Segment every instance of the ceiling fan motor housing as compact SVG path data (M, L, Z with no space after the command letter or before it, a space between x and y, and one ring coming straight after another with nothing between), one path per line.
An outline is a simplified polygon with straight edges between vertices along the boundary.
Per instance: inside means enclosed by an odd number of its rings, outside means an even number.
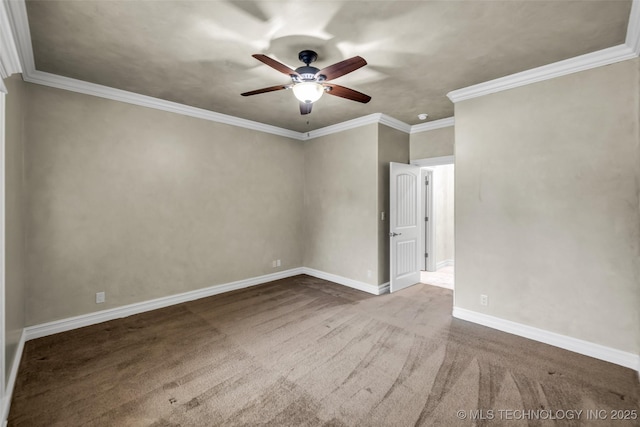
M316 75L319 70L318 68L310 66L306 65L308 66L303 66L296 69L296 73L298 73L299 77L295 76L298 80L303 81L316 81Z
M294 81L322 81L326 79L326 77L322 75L316 76L320 70L318 68L308 65L317 60L317 52L310 50L304 50L298 53L299 60L303 62L305 66L300 67L295 70L298 74L297 79L294 79Z

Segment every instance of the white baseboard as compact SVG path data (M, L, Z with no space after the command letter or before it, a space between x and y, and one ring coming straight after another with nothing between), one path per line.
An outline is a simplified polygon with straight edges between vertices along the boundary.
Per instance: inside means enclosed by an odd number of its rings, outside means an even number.
M302 273L318 278L330 281L375 295L379 295L386 292L390 284L386 283L381 285L373 285L325 272L306 267L302 267Z
M21 361L26 339L26 335L25 330L23 330L14 358L11 370L8 377L4 396L3 396L1 409L2 415L0 419L3 427L7 427L7 420L9 413L13 391L14 389L19 367Z
M436 270L438 270L445 267L452 266L454 265L454 260L452 259L447 259L437 263L436 268Z
M457 307L453 307L453 317L471 322L516 335L561 348L598 359L626 367L635 370L640 370L640 356L612 348L575 338L540 329L526 325Z
M390 291L390 282L386 282L380 285L379 286L379 294L377 295L389 293Z
M33 339L92 325L149 311L181 303L240 289L298 275L305 274L330 281L376 295L379 295L388 291L388 283L377 286L317 270L304 267L300 267L288 270L210 287L124 306L31 326L25 328L26 341Z
M218 285L174 295L96 312L32 326L25 328L26 340L34 339L115 319L129 316L181 303L240 289L298 275L303 273L302 268L292 269L256 277Z

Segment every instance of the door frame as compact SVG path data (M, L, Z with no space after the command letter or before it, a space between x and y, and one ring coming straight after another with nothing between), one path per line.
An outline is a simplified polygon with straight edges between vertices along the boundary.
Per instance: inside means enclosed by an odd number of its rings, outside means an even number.
M6 94L0 90L0 297L0 395L0 413L4 414L6 393L6 381L8 377L6 370L7 364L6 357L5 314L5 304L6 300L5 285L5 261L6 255L5 248L5 138L6 128L5 124L6 102Z
M421 242L421 251L424 255L422 265L426 271L433 272L437 270L435 251L436 246L435 219L435 212L433 204L433 198L434 170L431 168L424 167L419 171L421 172L422 192L422 201L420 213L424 224Z
M421 244L422 251L429 254L426 264L427 271L436 271L437 267L435 252L435 241L436 237L435 228L435 212L433 208L433 171L432 167L437 166L455 164L455 155L443 156L412 160L411 164L421 167L421 176L422 182L424 185L424 176L428 170L431 174L429 186L423 185L423 199L428 201L425 203L421 203L421 214L423 218L429 217L429 221L426 221L426 230L422 234L423 238ZM454 221L454 235L455 233L455 219ZM454 170L454 183L455 181L455 168ZM454 216L455 214L455 204L454 206ZM427 236L431 237L428 240Z

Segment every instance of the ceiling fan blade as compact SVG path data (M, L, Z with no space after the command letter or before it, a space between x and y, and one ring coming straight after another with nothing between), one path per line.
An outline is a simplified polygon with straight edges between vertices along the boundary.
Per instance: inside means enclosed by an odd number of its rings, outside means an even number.
M263 93L275 91L280 90L287 89L291 86L289 85L279 85L275 86L259 89L253 91L247 92L240 94L243 96L249 96Z
M300 111L301 115L305 115L311 113L313 104L311 103L300 102Z
M322 85L330 89L325 93L336 96L344 98L363 103L367 103L371 100L370 96L346 87L334 84L328 84L326 83Z
M267 65L280 72L289 76L294 75L298 75L298 73L293 69L285 65L280 62L269 57L263 54L255 54L251 56Z
M349 73L358 69L368 64L363 58L359 56L355 56L355 57L347 59L327 67L321 70L316 73L316 77L323 74L326 78L326 80L331 80L339 77Z

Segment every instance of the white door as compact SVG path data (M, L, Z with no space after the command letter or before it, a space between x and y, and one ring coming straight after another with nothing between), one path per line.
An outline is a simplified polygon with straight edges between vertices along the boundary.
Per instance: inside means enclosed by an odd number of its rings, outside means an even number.
M419 212L421 204L420 167L397 163L390 163L390 289L391 293L418 283L420 278L421 246L421 224Z

